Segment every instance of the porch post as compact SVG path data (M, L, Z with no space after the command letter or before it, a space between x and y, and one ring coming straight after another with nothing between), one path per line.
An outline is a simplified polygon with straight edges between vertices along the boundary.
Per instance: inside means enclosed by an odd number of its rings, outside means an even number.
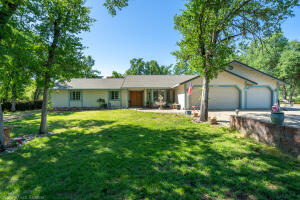
M153 103L154 100L154 92L152 88L151 90L151 101L153 105L154 101Z
M244 98L245 98L244 101L245 102L244 105L244 109L247 109L247 81L245 81L245 85L244 92L245 93Z
M144 89L144 92L143 96L144 94L143 99L143 106L146 107L147 105L147 89Z
M126 91L126 108L129 108L129 92L127 88Z
M187 93L186 88L187 90L186 84L185 82L184 87L184 110L187 110L187 96L186 91Z
M122 110L122 90L120 90L120 107Z
M278 102L279 98L279 94L280 86L278 82L276 84L277 88L276 89L276 102Z

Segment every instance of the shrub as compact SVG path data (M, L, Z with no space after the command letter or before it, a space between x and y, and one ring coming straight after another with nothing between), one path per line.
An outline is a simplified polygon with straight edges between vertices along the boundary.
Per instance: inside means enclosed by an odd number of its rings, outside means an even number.
M33 102L30 101L26 102L16 102L16 110L19 111L31 110L40 109L42 108L42 101L37 101ZM11 102L5 102L1 105L3 106L3 110L5 110L10 111L11 109L11 104L12 106Z

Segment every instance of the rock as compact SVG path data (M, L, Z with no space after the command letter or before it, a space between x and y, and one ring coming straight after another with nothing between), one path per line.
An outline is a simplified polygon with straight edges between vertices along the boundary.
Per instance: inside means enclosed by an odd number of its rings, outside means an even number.
M214 118L210 119L210 124L212 125L216 125L217 124L217 120L215 116Z

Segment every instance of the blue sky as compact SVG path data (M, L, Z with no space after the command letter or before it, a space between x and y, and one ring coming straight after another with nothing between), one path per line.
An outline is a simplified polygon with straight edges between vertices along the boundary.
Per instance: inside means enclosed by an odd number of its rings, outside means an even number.
M171 52L177 49L176 42L180 40L181 36L174 28L174 14L179 13L179 9L184 8L184 0L129 0L129 6L125 8L114 17L111 17L103 6L104 0L88 0L87 5L92 8L92 17L97 20L93 25L90 32L82 34L84 45L88 47L86 54L91 56L96 60L95 68L101 71L103 76L109 76L113 70L123 73L130 67L129 59L136 58L143 58L146 60L156 60L161 64L167 65L176 63L175 57L171 55ZM295 10L296 16L287 20L282 26L283 31L288 38L300 40L300 7Z

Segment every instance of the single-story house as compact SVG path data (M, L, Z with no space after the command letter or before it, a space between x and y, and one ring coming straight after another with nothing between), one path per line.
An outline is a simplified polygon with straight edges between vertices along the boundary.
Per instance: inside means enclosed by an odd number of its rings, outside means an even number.
M50 101L53 108L67 108L80 107L84 108L99 107L97 100L100 98L104 99L107 104L113 108L145 107L158 101L158 97L162 95L168 104L180 104L182 109L191 109L194 104L197 108L200 104L202 81L201 77L197 75L129 75L124 78L108 79L73 79L69 82L62 84L57 84L51 91L51 97ZM240 109L269 109L278 99L279 86L288 84L281 80L240 62L233 60L225 71L219 73L217 77L210 82L209 95L209 109L221 110ZM192 95L188 95L188 89L191 82L193 89Z

